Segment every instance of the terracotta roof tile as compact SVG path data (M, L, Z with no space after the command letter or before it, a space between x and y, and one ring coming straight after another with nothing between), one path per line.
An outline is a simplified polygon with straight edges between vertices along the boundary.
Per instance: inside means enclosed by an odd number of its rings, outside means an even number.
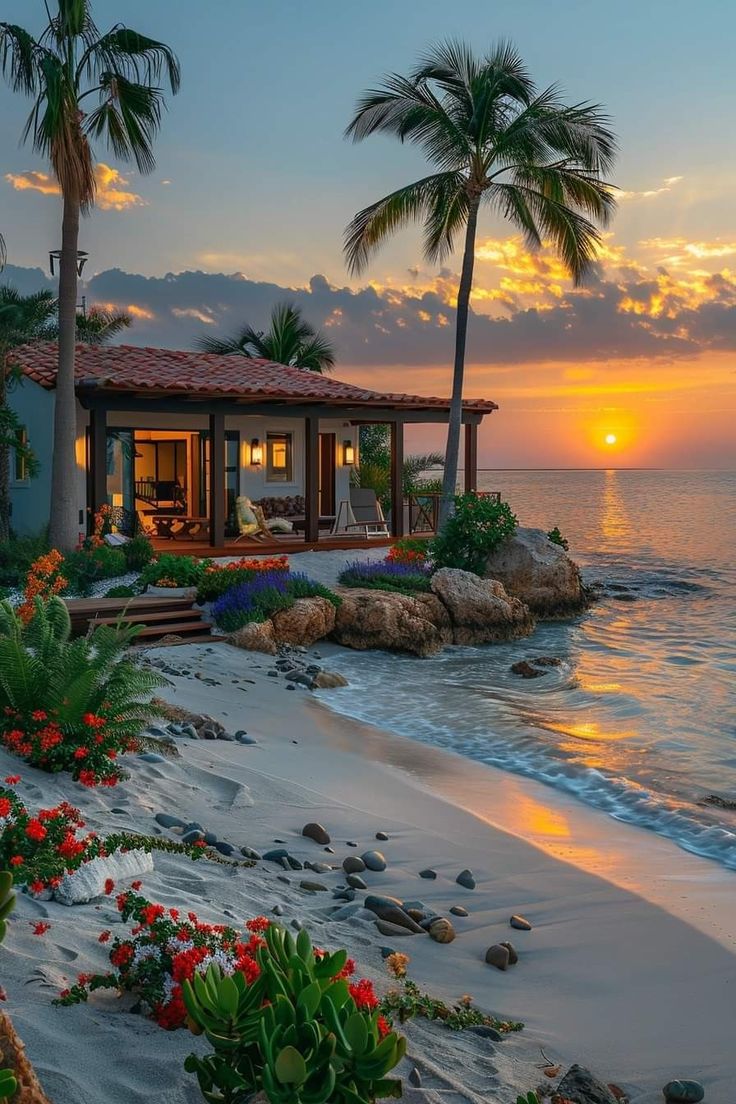
M416 409L448 409L449 399L372 391L326 376L260 359L124 345L103 347L79 343L76 348L76 378L78 391L90 388L152 394L173 394L204 398L230 396L259 402L276 401L316 401L338 406L359 405L410 407ZM49 390L56 385L57 347L55 343L37 343L15 351L14 358L26 376ZM481 414L497 409L495 402L480 400L467 400L465 407Z

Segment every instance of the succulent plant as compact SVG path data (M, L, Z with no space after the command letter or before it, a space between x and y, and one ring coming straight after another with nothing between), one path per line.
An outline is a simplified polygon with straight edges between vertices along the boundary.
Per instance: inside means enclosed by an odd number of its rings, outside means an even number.
M272 1104L368 1104L380 1097L401 1096L401 1082L387 1077L406 1052L406 1041L391 1031L381 1039L378 1013L358 1010L346 980L337 978L347 961L346 951L316 956L307 931L300 932L297 939L280 926L271 925L265 935L265 945L256 953L261 975L249 985L241 975L225 976L214 962L205 975L183 983L183 997L193 1032L204 1033L215 1053L202 1058L191 1054L184 1067L197 1076L203 1098L212 1104L238 1104L262 1089Z
M535 1091L530 1091L525 1095L519 1095L517 1098L517 1104L539 1104L538 1096Z

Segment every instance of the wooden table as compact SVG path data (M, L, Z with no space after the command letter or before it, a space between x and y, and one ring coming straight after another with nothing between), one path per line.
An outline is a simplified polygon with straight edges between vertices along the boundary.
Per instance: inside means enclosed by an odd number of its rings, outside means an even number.
M163 515L153 515L150 519L155 529L155 536L161 539L205 539L209 537L210 529L210 519L206 517L199 517L177 514Z

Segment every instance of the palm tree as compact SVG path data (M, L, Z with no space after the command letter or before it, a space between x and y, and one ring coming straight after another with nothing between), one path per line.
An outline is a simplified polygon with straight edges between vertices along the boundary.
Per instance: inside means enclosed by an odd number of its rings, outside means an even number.
M453 251L458 234L464 229L464 252L457 299L454 372L446 452L441 519L447 518L455 491L461 426L465 351L478 216L483 204L519 228L529 248L538 248L544 240L552 242L577 285L594 264L600 237L594 221L605 225L615 207L612 188L602 177L613 165L617 142L600 107L589 102L566 106L556 85L538 92L517 50L503 42L479 59L466 44L450 41L434 46L408 76L389 74L378 89L365 92L345 133L357 143L375 132L387 133L419 146L437 171L395 191L359 212L345 230L345 251L349 269L356 274L365 268L374 250L397 229L413 221L423 222L425 258L436 264Z
M170 48L118 23L102 35L92 20L91 0L56 0L56 14L51 15L50 0L45 4L49 22L38 39L21 27L0 21L0 63L11 88L35 99L22 137L32 140L33 148L49 159L62 193L63 213L59 287L59 350L55 405L50 531L51 544L65 551L75 545L77 532L76 467L75 455L76 417L74 376L79 218L94 206L95 184L92 144L101 139L122 161L134 160L140 172L150 172L155 166L152 143L160 125L165 96L159 83L164 74L173 94L178 90L180 78L179 63Z
M197 346L201 351L223 355L237 354L252 358L260 358L318 373L328 372L334 365L336 357L334 348L330 342L304 319L299 308L292 304L284 303L274 307L271 316L269 333L258 331L247 325L231 338L219 339L205 335L198 339Z
M19 379L19 373L13 361L12 349L46 336L46 329L56 310L56 303L50 291L46 290L23 297L13 286L0 286L0 542L9 538L9 484L11 455L23 457L31 475L35 468L35 459L31 450L22 437L22 427L15 413L7 404L8 392Z
M76 342L94 345L107 345L120 333L132 324L131 316L123 312L116 312L94 305L87 311L77 311L76 318ZM58 318L48 326L44 336L48 340L59 340L59 323Z

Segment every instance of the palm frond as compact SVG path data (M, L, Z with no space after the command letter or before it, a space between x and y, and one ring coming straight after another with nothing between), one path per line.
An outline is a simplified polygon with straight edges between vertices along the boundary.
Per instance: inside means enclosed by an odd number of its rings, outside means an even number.
M309 323L293 303L276 304L272 312L269 331L264 333L247 325L230 338L218 338L207 335L199 336L196 344L200 350L221 355L241 355L250 358L258 357L282 364L316 372L328 371L335 364L335 351L330 341Z
M37 92L39 75L38 68L38 56L43 50L30 33L18 25L1 22L0 27L0 69L13 91L31 95Z

